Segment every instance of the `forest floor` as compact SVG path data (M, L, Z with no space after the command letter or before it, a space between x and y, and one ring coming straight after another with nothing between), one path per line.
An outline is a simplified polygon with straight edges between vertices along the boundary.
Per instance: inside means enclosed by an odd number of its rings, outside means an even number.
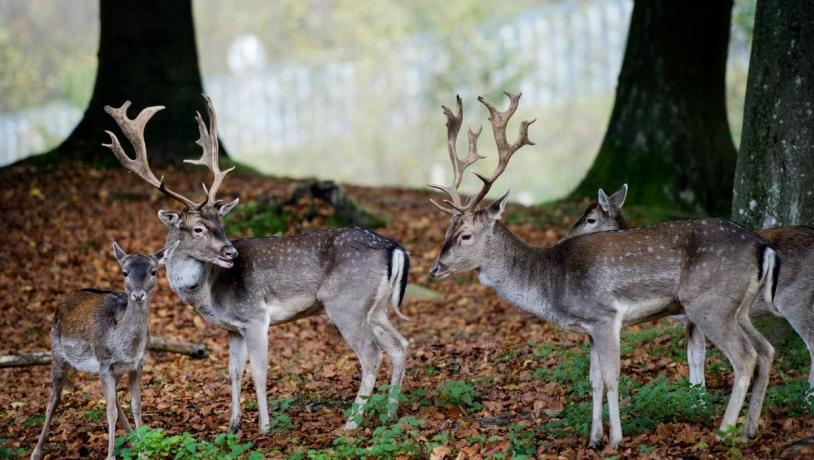
M597 458L617 456L627 458L803 458L814 453L812 406L805 398L808 354L796 336L780 343L758 437L744 444L734 432L715 437L733 376L721 354L710 351L706 369L709 392L688 386L683 329L670 320L630 328L624 333L621 393L625 439L619 451L586 448L590 414L587 341L584 335L566 332L511 307L479 283L474 272L434 282L427 272L440 247L448 222L426 199L432 195L421 191L347 186L349 195L388 223L376 231L401 242L411 253L410 283L432 290L408 296L401 308L413 321L392 320L410 344L399 422L379 422L374 415L383 408L382 397L372 399L373 415L360 430L349 434L339 430L361 379L355 356L325 317L313 317L271 328L268 388L274 430L266 435L256 434L256 402L248 374L243 377L243 418L240 440L270 458L394 457L443 458ZM131 253L161 249L166 231L155 215L158 208L174 206L134 176L124 172L65 164L54 166L14 166L0 170L2 231L0 235L0 355L49 350L49 326L59 297L69 290L85 287L122 289L122 278L110 246L114 240ZM171 292L163 274L152 306L151 333L207 344L213 353L203 362L177 354L151 353L146 358L143 382L144 423L164 431L151 431L151 443L171 445L186 431L185 444L222 444L229 420L230 392L226 333L208 324ZM105 453L107 440L104 402L97 376L78 373L71 376L44 451L49 458L101 458ZM50 388L49 366L0 369L0 457L25 456L36 443ZM588 199L530 208L510 205L505 220L524 240L539 245L553 245L588 205ZM267 197L286 198L294 181L236 174L225 181L222 197L241 196L240 208ZM334 222L329 206L305 201L283 212L288 234ZM168 171L166 182L183 191L197 190L204 175ZM652 221L646 210L628 210L633 225ZM129 397L122 381L119 396L129 412ZM378 383L386 384L389 365L381 369ZM234 224L248 235L253 227Z

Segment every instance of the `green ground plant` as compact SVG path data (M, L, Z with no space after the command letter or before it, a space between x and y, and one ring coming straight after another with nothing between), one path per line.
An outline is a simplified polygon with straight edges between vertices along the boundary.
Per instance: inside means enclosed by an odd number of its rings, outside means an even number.
M421 447L420 433L418 429L424 425L424 421L413 417L402 417L397 423L376 427L369 438L355 437L339 437L334 440L330 447L320 449L298 450L289 457L292 460L310 459L315 460L342 459L391 459L404 456L409 457L427 456L428 452Z
M143 458L158 459L170 458L177 460L197 459L204 460L234 460L238 459L259 460L265 458L259 450L252 450L252 443L240 443L236 435L222 433L215 437L212 442L198 440L188 433L176 435L167 435L163 429L143 426L130 432L127 436L117 438L114 452L117 457L124 459L139 459Z
M474 386L462 381L452 380L447 380L438 385L435 391L435 399L437 405L449 407L458 407L467 412L480 410L481 406L480 400L480 394Z
M23 456L26 452L26 450L22 448L15 448L5 447L5 438L0 438L0 459L8 459L17 458Z

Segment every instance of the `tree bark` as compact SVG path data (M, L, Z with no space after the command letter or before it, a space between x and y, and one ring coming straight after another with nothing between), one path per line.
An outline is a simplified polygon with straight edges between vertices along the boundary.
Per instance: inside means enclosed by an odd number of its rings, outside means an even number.
M778 1L772 0L758 0L746 92L741 152L737 164L732 212L733 219L753 229L804 224L814 226L814 6L807 0Z
M680 2L668 0L637 0L634 5L624 59L618 80L615 103L605 137L594 164L576 191L580 195L595 195L597 187L614 188L625 182L632 184L629 200L638 204L675 207L692 212L729 213L736 153L727 121L725 102L725 74L732 2L720 0L709 2Z
M100 36L97 74L93 93L83 118L71 134L56 150L61 155L70 159L115 164L113 157L101 144L109 140L104 130L118 131L116 125L103 109L106 104L117 107L127 100L132 100L131 118L146 106L163 105L166 109L158 113L149 125L145 135L149 149L151 163L179 165L196 148L197 130L193 117L196 110L206 113L206 108L201 95L203 91L197 56L191 0L100 0ZM221 146L221 157L226 154Z

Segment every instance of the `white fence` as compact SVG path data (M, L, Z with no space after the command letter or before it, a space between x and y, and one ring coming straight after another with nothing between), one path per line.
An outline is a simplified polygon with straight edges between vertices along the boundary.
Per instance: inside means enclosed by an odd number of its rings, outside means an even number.
M394 45L387 62L337 61L314 66L286 63L236 75L227 74L204 77L206 90L217 102L222 136L230 151L239 155L244 152L280 153L308 143L324 144L341 135L354 137L353 130L361 127L351 121L359 101L371 94L387 94L387 120L400 126L426 115L427 92L451 63L447 45L434 37L418 36ZM518 86L524 93L524 105L537 106L565 102L577 96L612 91L621 61L632 2L625 0L572 0L527 11L502 24L486 24L478 33L477 58L489 65L506 61L493 75L496 84L509 75L522 75ZM82 110L63 103L57 103L16 113L0 114L0 166L53 147L69 133L82 114ZM479 62L467 64L477 68Z

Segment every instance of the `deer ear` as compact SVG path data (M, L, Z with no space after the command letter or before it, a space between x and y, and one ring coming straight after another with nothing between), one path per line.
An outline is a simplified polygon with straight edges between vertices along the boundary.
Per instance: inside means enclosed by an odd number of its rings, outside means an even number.
M113 245L114 256L121 265L122 264L128 255L114 240Z
M598 191L598 197L597 201L601 209L606 213L611 213L612 207L611 200L601 187Z
M505 210L506 205L508 201L509 191L507 191L503 196L495 201L486 208L484 212L488 219L492 221L496 221L500 220Z
M628 191L628 184L623 184L617 191L613 193L610 198L617 208L621 208L625 201L626 195Z
M157 259L159 265L165 264L167 259L169 258L180 243L180 240L175 242L175 243L168 247L165 247L152 255Z
M239 198L236 198L236 199L229 203L223 204L218 208L218 212L222 217L224 216L234 208L239 202Z
M169 211L159 210L158 215L159 219L168 227L178 226L181 219L181 213L174 211Z

